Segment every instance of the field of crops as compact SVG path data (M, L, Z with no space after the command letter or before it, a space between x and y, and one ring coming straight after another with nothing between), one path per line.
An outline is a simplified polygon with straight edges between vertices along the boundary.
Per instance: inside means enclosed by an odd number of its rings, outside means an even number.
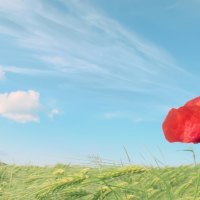
M5 200L27 200L31 199L50 200L74 200L79 199L100 200L104 199L117 200L144 200L173 200L171 199L180 200L196 200L200 199L200 166L161 167L163 168L155 167L133 166L102 166L87 168L89 167L84 167L59 164L53 167L23 166L19 166L0 164L0 199Z

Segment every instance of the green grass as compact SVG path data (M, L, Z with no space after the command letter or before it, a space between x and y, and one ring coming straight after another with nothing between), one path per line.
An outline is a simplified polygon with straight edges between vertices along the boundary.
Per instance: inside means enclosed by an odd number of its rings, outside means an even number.
M132 200L158 200L200 200L200 165L192 166L168 167L149 167L129 165L130 166L104 166L88 168L79 166L64 165L60 164L53 167L21 166L9 165L0 164L0 200L27 200L31 199L48 200L75 200L79 199L100 200L104 199L117 200Z

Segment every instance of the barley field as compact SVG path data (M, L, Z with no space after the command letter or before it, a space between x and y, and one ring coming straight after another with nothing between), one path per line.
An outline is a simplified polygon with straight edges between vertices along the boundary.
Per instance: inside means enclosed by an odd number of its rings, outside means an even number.
M130 165L114 166L103 166L91 167L67 165L59 164L55 166L51 167L25 166L7 165L2 163L0 166L0 199L3 200L75 200L79 199L82 200L116 200L177 200L200 200L200 165L191 166L193 165L174 167L150 167Z

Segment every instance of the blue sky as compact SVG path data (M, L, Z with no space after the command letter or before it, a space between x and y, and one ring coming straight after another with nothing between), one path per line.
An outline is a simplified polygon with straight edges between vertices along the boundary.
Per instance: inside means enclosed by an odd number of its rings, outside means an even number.
M129 153L133 163L148 164L154 164L156 158L166 164L174 165L192 162L192 156L187 152L179 151L193 147L198 157L200 146L187 144L170 144L164 138L161 127L164 118L171 107L177 107L200 94L199 81L200 70L199 66L200 60L199 54L200 50L198 43L200 32L199 22L200 18L199 10L200 4L198 0L178 0L174 1L144 0L126 0L122 1L106 0L49 0L20 0L6 1L0 0L0 160L11 163L24 164L54 164L58 162L80 163L90 161L92 157L99 156L104 159L128 162L123 148L125 146Z

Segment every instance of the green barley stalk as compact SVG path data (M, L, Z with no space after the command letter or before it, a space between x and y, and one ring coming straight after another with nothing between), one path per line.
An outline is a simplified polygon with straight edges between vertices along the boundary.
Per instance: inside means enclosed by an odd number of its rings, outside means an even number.
M63 200L63 199L67 200L67 199L71 200L74 199L78 199L85 196L91 195L91 193L81 188L69 188L71 189L66 189L65 191L65 189L57 195L55 195L55 197L59 197Z
M146 168L144 168L136 166L129 166L127 167L122 167L110 172L103 173L103 174L97 177L98 179L103 180L115 178L126 175L133 174L137 174L146 172L149 170Z
M36 199L40 199L47 195L55 193L67 187L74 185L79 184L88 178L89 177L85 176L81 175L83 176L71 177L69 177L63 178L55 182L56 183L49 184L43 187L36 195Z
M93 196L91 200L102 200L106 198L110 193L111 195L111 189L110 191L109 187L105 186L102 186Z

